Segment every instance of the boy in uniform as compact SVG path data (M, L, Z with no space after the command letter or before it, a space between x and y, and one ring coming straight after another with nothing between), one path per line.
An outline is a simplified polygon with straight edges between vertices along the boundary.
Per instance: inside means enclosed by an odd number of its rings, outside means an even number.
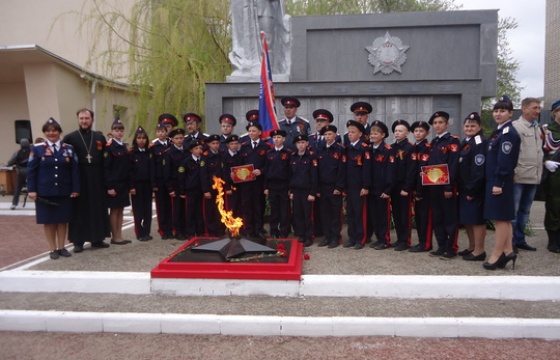
M203 152L203 143L199 140L192 140L188 146L189 153L183 160L178 170L178 178L180 198L186 205L185 213L186 223L186 231L185 235L187 240L195 236L205 236L203 213L203 201L200 170L201 168L201 156Z
M414 150L417 155L417 167L416 184L414 194L414 202L415 220L418 239L418 243L409 249L410 252L417 252L430 251L432 247L432 214L429 201L429 197L426 190L422 185L421 178L421 167L427 165L430 154L431 146L427 139L430 127L428 123L423 121L416 121L410 126L416 141L414 146Z
M165 156L162 160L162 165L164 169L164 179L166 186L167 193L171 199L172 207L172 224L174 233L173 236L178 240L185 240L186 229L185 226L185 204L184 200L180 198L179 193L178 171L181 164L188 154L184 149L183 145L185 130L178 128L171 131L169 135L172 140L173 144L165 154Z
M201 186L204 198L203 205L204 223L206 227L206 235L213 237L219 237L223 235L225 230L225 226L221 221L221 216L216 204L217 190L212 188L214 183L213 176L221 178L222 170L222 159L219 152L221 144L221 135L210 135L206 140L207 150L203 152L200 164Z
M226 152L222 153L222 178L225 182L224 186L225 198L225 207L227 211L232 211L234 217L242 217L242 212L240 191L238 189L237 184L234 184L231 174L231 168L241 165L241 158L239 154L240 143L238 135L232 134L225 140L228 148Z
M164 175L164 171L163 160L172 143L168 138L167 128L163 122L157 123L156 132L157 138L152 141L149 149L151 156L150 176L155 199L158 227L158 231L162 240L173 239L172 212L171 199L167 190Z

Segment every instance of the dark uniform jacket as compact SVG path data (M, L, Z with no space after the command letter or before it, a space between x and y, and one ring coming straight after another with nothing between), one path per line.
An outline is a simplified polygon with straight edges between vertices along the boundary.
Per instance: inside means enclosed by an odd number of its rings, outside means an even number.
M72 192L80 193L80 184L78 164L78 159L75 151L72 145L61 143L61 147L55 155L46 142L32 145L28 165L28 175L27 184L29 192L35 192L40 196L69 196Z
M395 164L395 160L392 147L383 141L379 145L377 148L371 147L371 177L372 179L371 194L378 196L383 193L390 195L392 190L394 177Z
M426 138L418 143L414 144L414 150L416 154L417 159L417 163L416 186L415 195L417 198L421 198L424 196L423 191L425 190L422 185L421 176L422 167L428 165L428 161L430 156L431 149L431 145Z
M288 124L286 118L282 119L278 124L280 130L286 131L286 138L284 146L294 151L296 150L295 144L293 144L293 139L299 135L304 134L309 136L311 133L310 125L308 121L300 117L296 116L292 123Z
M394 186L393 191L402 191L409 192L413 190L416 184L417 172L417 156L414 150L414 146L406 139L399 142L396 142L391 145L393 149L395 161Z
M143 151L137 148L135 148L130 150L130 155L129 155L131 164L130 173L130 188L135 188L134 183L139 182L151 182L151 174L152 154L147 148Z
M196 161L190 153L184 158L180 165L178 169L178 176L177 180L179 188L179 195L185 195L189 191L202 190L201 183L201 175L200 171L201 167L201 160Z
M493 186L503 188L505 183L513 181L514 171L518 161L520 145L520 138L510 120L500 129L494 131L488 141L488 150L486 162L486 180Z
M224 191L231 190L234 185L233 181L231 177L231 167L241 166L241 157L238 151L232 155L228 150L221 154L222 170L222 178L225 182L224 187Z
M307 190L309 195L316 196L318 181L318 165L315 152L307 150L302 156L297 153L292 154L290 162L291 177L289 187L289 191Z
M162 143L157 139L152 141L149 148L151 155L152 153L151 160L152 164L150 169L151 173L150 172L152 187L157 187L157 184L164 181L164 172L163 159L165 158L165 154L172 144L168 141Z
M254 150L252 147L252 141L250 140L246 143L242 145L239 152L241 159L241 164L244 165L252 164L255 170L258 169L262 172L264 171L266 160L266 155L271 146L263 140L261 138L256 148Z
M449 172L449 184L444 186L444 191L448 192L452 192L457 184L459 157L459 149L460 143L458 137L452 135L446 132L442 137L436 136L431 143L431 147L430 156L428 160L428 165L432 165L447 164Z
M479 198L484 198L485 186L485 162L488 144L488 140L480 133L468 140L465 139L461 144L459 156L459 176L458 180L460 193L464 193L464 195Z
M293 152L284 146L281 150L277 151L275 148L271 149L267 152L264 172L265 174L265 189L281 190L288 189L290 180L290 158Z
M344 146L335 142L328 148L326 144L321 148L320 148L317 154L318 168L318 177L319 185L329 185L333 186L335 190L344 191L346 182L346 152Z
M346 191L354 190L369 189L371 186L371 154L369 146L367 143L360 141L354 145L349 145L346 149L347 172L346 175Z
M190 152L184 149L180 150L175 146L171 146L165 155L164 159L162 160L162 164L164 168L164 177L168 192L170 193L179 191L178 175L178 171L181 164L186 157L190 156Z
M221 179L222 171L222 166L221 157L219 153L214 153L209 150L203 153L201 157L200 167L201 185L203 193L207 193L212 191L212 185L214 184L213 175Z
M120 144L114 140L109 140L105 148L104 171L106 189L118 189L120 184L124 184L129 185L131 164L130 162L129 151L124 143Z

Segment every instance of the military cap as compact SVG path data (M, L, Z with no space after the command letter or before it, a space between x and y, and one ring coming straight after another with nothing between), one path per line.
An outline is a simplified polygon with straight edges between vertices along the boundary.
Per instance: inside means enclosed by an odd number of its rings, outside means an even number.
M332 123L334 119L333 114L329 111L325 109L318 109L313 112L313 118L317 121L323 120L327 120L330 123Z
M365 126L360 123L354 120L348 120L346 124L346 127L354 126L355 127L363 133L365 132Z
M142 134L148 135L147 134L146 132L145 129L140 126L138 126L135 132L135 135Z
M168 113L162 113L158 118L158 123L167 123L172 124L173 128L174 127L178 126L178 122L177 118L173 115Z
M308 136L305 134L300 134L295 137L294 136L293 142L294 144L298 142L299 141L308 141Z
M481 124L481 120L480 115L476 112L471 112L469 115L468 114L464 120L465 123L468 119L470 121L474 121L478 123L479 124Z
M493 109L506 109L510 111L514 110L513 109L513 104L511 100L507 95L504 95L500 97L494 105Z
M449 120L449 113L448 113L444 111L440 111L436 112L430 117L428 122L430 126L431 125L432 125L435 118L439 117L443 117L446 121L447 123Z
M277 130L272 130L270 133L270 137L276 136L278 135L284 137L286 137L287 134L286 131L279 129L275 129Z
M209 136L205 139L205 143L209 143L213 141L218 141L219 143L220 139L220 135L213 134Z
M156 126L156 130L158 130L162 129L167 131L167 126L166 128L165 123L161 122L159 122Z
M120 128L124 128L124 123L123 125L122 121L118 118L114 120L111 126L111 129Z
M557 102L552 103L551 108L551 112L553 112L560 107L560 100L555 101Z
M395 129L397 125L402 125L406 127L408 131L410 131L410 127L409 123L405 120L401 119L397 119L399 120L394 121L392 125L391 129L394 134L395 130Z
M281 99L281 104L285 107L293 106L294 107L299 108L301 104L299 100L297 98L293 97L285 97Z
M413 131L417 128L420 127L427 131L431 130L430 129L430 127L428 123L424 121L416 121L412 123L410 127L410 130Z
M337 131L337 127L333 125L328 125L324 127L323 127L320 132L321 135L324 135L327 131L331 131L335 133L336 135Z
M61 131L62 131L60 124L53 118L51 117L45 122L44 127L47 126L53 126Z
M252 122L258 122L259 118L259 110L253 109L254 110L250 110L246 113L246 117L247 121Z
M353 104L352 104L350 108L350 110L354 113L362 113L364 112L368 114L372 112L372 105L366 102L357 102Z
M199 140L193 140L189 142L188 147L189 150L192 149L197 146L203 146L203 142Z
M219 119L219 123L221 124L223 122L227 122L231 124L233 125L231 126L236 126L236 119L233 115L229 114L225 113L227 114L222 114Z
M385 123L379 120L376 120L371 123L371 128L376 127L380 128L384 133L384 138L387 138L389 134L388 133L388 128Z
M261 132L262 131L262 127L259 122L249 122L247 126L246 125L246 130L249 130L250 127L254 127L258 128Z
M188 113L183 116L183 119L186 124L187 123L193 121L202 122L202 119L198 114L194 113Z
M181 128L176 128L178 129L174 129L169 133L169 137L172 138L177 135L180 134L184 136L185 134L185 130Z
M225 143L230 143L235 141L239 141L239 136L234 134L233 134L231 135L230 135L226 138Z

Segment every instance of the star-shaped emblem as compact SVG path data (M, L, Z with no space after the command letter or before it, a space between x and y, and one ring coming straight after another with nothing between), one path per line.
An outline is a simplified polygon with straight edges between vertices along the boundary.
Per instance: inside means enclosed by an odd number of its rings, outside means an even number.
M394 70L401 74L401 67L406 61L406 56L405 52L409 49L409 46L403 45L401 40L399 38L391 36L388 31L387 31L384 37L376 38L373 42L372 46L366 47L366 49L369 53L368 58L369 63L374 67L374 74L381 72L386 75L391 74Z

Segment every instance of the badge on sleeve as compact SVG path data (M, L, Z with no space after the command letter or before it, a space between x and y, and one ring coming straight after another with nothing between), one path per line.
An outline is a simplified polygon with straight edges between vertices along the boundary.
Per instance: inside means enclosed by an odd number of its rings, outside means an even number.
M476 154L474 161L475 161L475 165L480 166L484 164L485 160L485 156L482 154L478 154L477 156Z
M511 153L512 147L513 147L511 142L509 141L505 141L507 142L502 143L502 152L507 155Z

